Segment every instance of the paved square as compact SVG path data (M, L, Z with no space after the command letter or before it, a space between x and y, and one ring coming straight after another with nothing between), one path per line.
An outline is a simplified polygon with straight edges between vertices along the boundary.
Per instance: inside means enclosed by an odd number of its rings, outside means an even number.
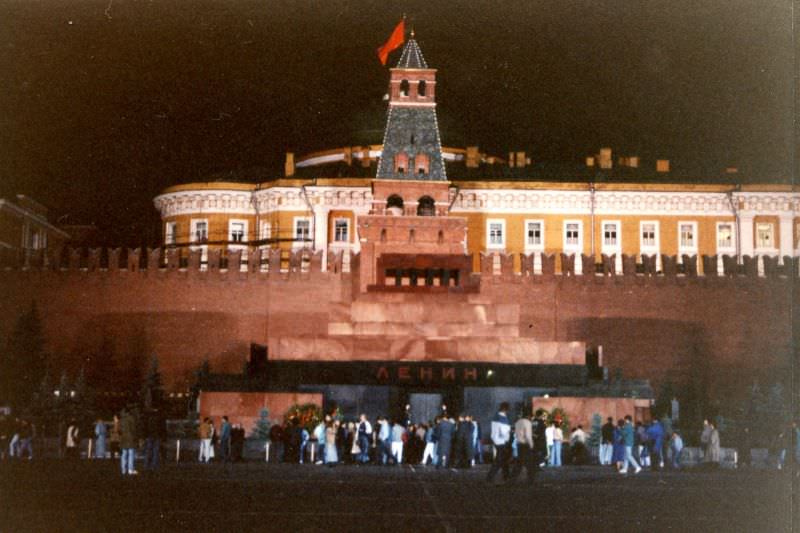
M231 465L171 464L156 472L122 478L116 461L45 461L29 463L0 463L0 522L2 531L398 531L770 531L792 531L792 474L772 471L665 472L623 476L601 467L569 467L541 473L532 489L521 480L511 485L487 485L484 481L486 466L467 471L437 470L431 467L324 466L251 463Z

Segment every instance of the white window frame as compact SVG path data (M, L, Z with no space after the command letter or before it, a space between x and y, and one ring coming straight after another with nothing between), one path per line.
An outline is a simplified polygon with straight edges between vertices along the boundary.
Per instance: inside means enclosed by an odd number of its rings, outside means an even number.
M543 251L545 248L545 223L543 219L526 219L524 222L524 236L525 250L526 252L537 251ZM540 241L538 244L529 242L529 225L533 224L539 224L540 236Z
M608 255L615 254L620 255L622 250L622 225L620 220L610 220L602 219L600 225L601 249L601 253ZM614 243L607 243L605 235L607 225L614 226L616 235Z
M660 223L656 220L642 220L639 224L639 236L640 254L645 255L660 254ZM653 225L653 244L645 244L644 233L645 225Z
M678 262L682 262L682 255L698 255L698 246L699 238L697 221L680 221L679 219L677 226ZM687 225L692 227L693 244L684 246L682 237L683 233L682 227Z
M778 249L775 245L776 241L775 237L776 233L775 223L771 222L755 222L754 232L756 244L755 251L756 254L776 254ZM769 226L769 237L771 242L771 246L764 246L760 244L759 226Z
M505 250L506 244L506 219L486 219L486 248L492 250ZM501 243L492 243L492 225L500 224L501 238Z
M176 244L177 238L177 221L169 221L165 223L164 245L172 245Z
M718 221L715 225L715 234L716 254L720 256L727 254L728 255L734 255L736 252L736 225L734 221ZM720 246L720 229L724 226L729 226L730 228L731 241L729 246Z
M228 241L234 245L234 246L244 244L248 242L248 237L249 225L247 220L243 219L229 219L228 224ZM235 241L233 237L233 228L234 224L241 224L243 232L241 240Z
M351 226L350 219L346 217L336 217L333 221L333 238L332 243L337 245L341 245L348 244L351 240ZM345 239L343 240L337 239L337 224L344 223L345 225Z
M210 233L210 229L208 219L202 218L204 219L190 219L190 242L195 243L199 243L203 241L203 240L207 241ZM205 235L203 239L198 239L196 233L197 235L197 227L201 224L205 224Z
M270 239L271 237L271 231L272 229L271 222L267 221L261 221L260 224L259 240Z
M299 239L298 230L301 222L307 223L308 231L306 239L312 239L311 217L305 216L297 216L293 218L293 228L292 233L293 239ZM303 241L295 240L293 243L293 248L303 248L311 245L308 241Z
M563 251L568 254L573 253L579 256L583 251L584 234L583 221L579 220L566 219L563 222L562 238L563 242ZM568 243L568 230L569 226L574 224L577 225L578 236L577 243Z

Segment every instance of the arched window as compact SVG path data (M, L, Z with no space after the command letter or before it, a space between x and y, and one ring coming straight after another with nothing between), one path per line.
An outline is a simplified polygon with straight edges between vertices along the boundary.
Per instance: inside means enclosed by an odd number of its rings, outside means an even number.
M403 207L404 209L403 199L399 195L393 194L387 198L386 208L386 212L392 215L399 216L403 214Z
M418 94L421 98L426 96L426 82L425 80L421 80L418 84Z
M407 97L409 94L410 85L408 80L405 79L401 81L400 86L400 96L403 97Z
M424 196L418 199L417 216L435 216L435 203L434 199L429 196Z

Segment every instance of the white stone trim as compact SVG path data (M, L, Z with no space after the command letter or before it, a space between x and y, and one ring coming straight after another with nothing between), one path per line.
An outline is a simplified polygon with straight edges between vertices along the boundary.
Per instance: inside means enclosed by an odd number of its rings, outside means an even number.
M601 219L600 224L601 254L610 255L615 253L621 261L622 247L622 225L621 220ZM605 240L605 225L611 225L615 226L616 236L616 244L607 244Z
M715 245L716 255L721 259L722 255L734 255L736 252L736 222L731 220L732 221L718 221L715 225ZM720 228L728 224L731 228L731 241L730 246L720 246Z

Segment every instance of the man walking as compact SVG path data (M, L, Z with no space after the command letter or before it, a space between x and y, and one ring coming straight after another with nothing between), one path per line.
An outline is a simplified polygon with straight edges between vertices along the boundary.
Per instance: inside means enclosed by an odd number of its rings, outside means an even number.
M620 470L620 474L627 474L628 470L628 464L632 465L635 469L634 473L638 474L641 470L641 466L636 461L633 456L634 436L634 428L632 422L632 417L629 415L625 415L625 423L622 429L622 433L625 450L625 456L622 469Z
M533 484L535 472L535 460L533 448L534 446L531 420L525 416L521 416L515 424L514 431L517 447L518 459L515 464L511 474L511 480L515 480L520 474L523 466L527 469L527 480L529 485Z
M610 465L612 461L614 427L613 418L608 416L606 423L601 428L600 460L600 465Z
M437 454L437 468L450 466L452 463L451 459L452 443L455 430L455 424L447 415L443 415L437 427L438 431Z
M499 411L492 420L491 425L491 438L496 450L496 456L487 476L487 482L491 483L498 470L502 469L504 482L509 479L509 463L511 452L511 428L507 413L509 407L507 401L500 404Z

